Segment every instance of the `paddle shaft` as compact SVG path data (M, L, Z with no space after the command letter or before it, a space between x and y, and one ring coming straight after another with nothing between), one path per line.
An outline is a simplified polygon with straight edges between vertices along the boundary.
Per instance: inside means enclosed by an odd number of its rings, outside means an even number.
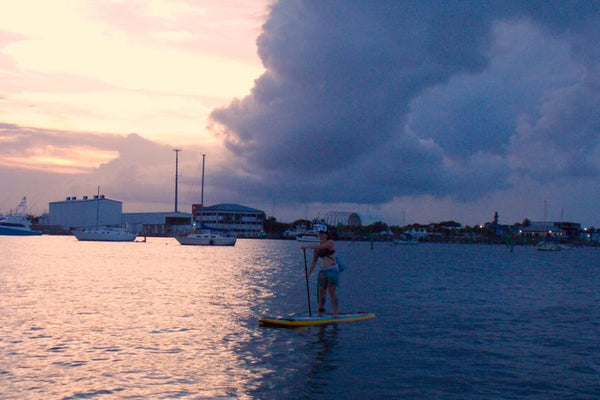
M309 291L308 272L306 256L306 249L303 249L304 260L305 274L306 287L307 295L308 309L309 317L312 316L311 311L310 295Z

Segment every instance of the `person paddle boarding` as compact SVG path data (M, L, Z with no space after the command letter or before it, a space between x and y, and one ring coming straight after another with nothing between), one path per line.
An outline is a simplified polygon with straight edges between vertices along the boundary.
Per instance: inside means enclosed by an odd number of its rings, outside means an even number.
M318 297L319 317L325 312L325 301L326 293L328 293L330 298L334 317L338 317L339 313L338 308L338 300L336 290L339 284L339 268L335 259L335 247L334 238L332 232L328 232L327 225L320 225L318 230L319 244L303 244L300 249L315 249L309 270L306 275L307 280L314 269L319 258L321 259L321 266L319 271L317 280L318 284Z

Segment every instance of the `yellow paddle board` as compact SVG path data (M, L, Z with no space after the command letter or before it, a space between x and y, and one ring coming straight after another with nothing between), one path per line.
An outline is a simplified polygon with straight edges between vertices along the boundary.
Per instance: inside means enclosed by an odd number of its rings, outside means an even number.
M343 313L336 317L331 316L333 315L315 316L301 316L279 317L263 317L259 319L259 324L263 326L282 327L302 327L345 322L352 322L374 318L375 318L375 314L371 313L359 312L361 313Z

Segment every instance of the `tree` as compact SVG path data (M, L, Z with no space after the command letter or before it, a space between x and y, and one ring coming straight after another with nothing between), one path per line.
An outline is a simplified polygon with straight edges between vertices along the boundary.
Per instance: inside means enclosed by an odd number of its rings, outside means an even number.
M266 233L270 234L281 235L285 230L289 228L290 225L286 223L282 223L277 221L278 220L274 217L270 216L271 217L266 218L263 224L263 228Z

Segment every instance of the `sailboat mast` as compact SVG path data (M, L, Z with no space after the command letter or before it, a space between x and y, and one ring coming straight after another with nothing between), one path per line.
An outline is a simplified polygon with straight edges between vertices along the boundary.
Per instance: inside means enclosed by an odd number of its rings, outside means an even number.
M96 200L97 205L96 216L96 227L100 226L99 225L99 209L100 191L100 186L98 186Z
M178 156L181 149L176 149L172 150L176 153L176 158L175 179L175 191L174 208L174 212L178 212Z
M205 206L204 205L204 187L205 169L205 162L206 154L203 154L202 171L201 190L201 207Z

